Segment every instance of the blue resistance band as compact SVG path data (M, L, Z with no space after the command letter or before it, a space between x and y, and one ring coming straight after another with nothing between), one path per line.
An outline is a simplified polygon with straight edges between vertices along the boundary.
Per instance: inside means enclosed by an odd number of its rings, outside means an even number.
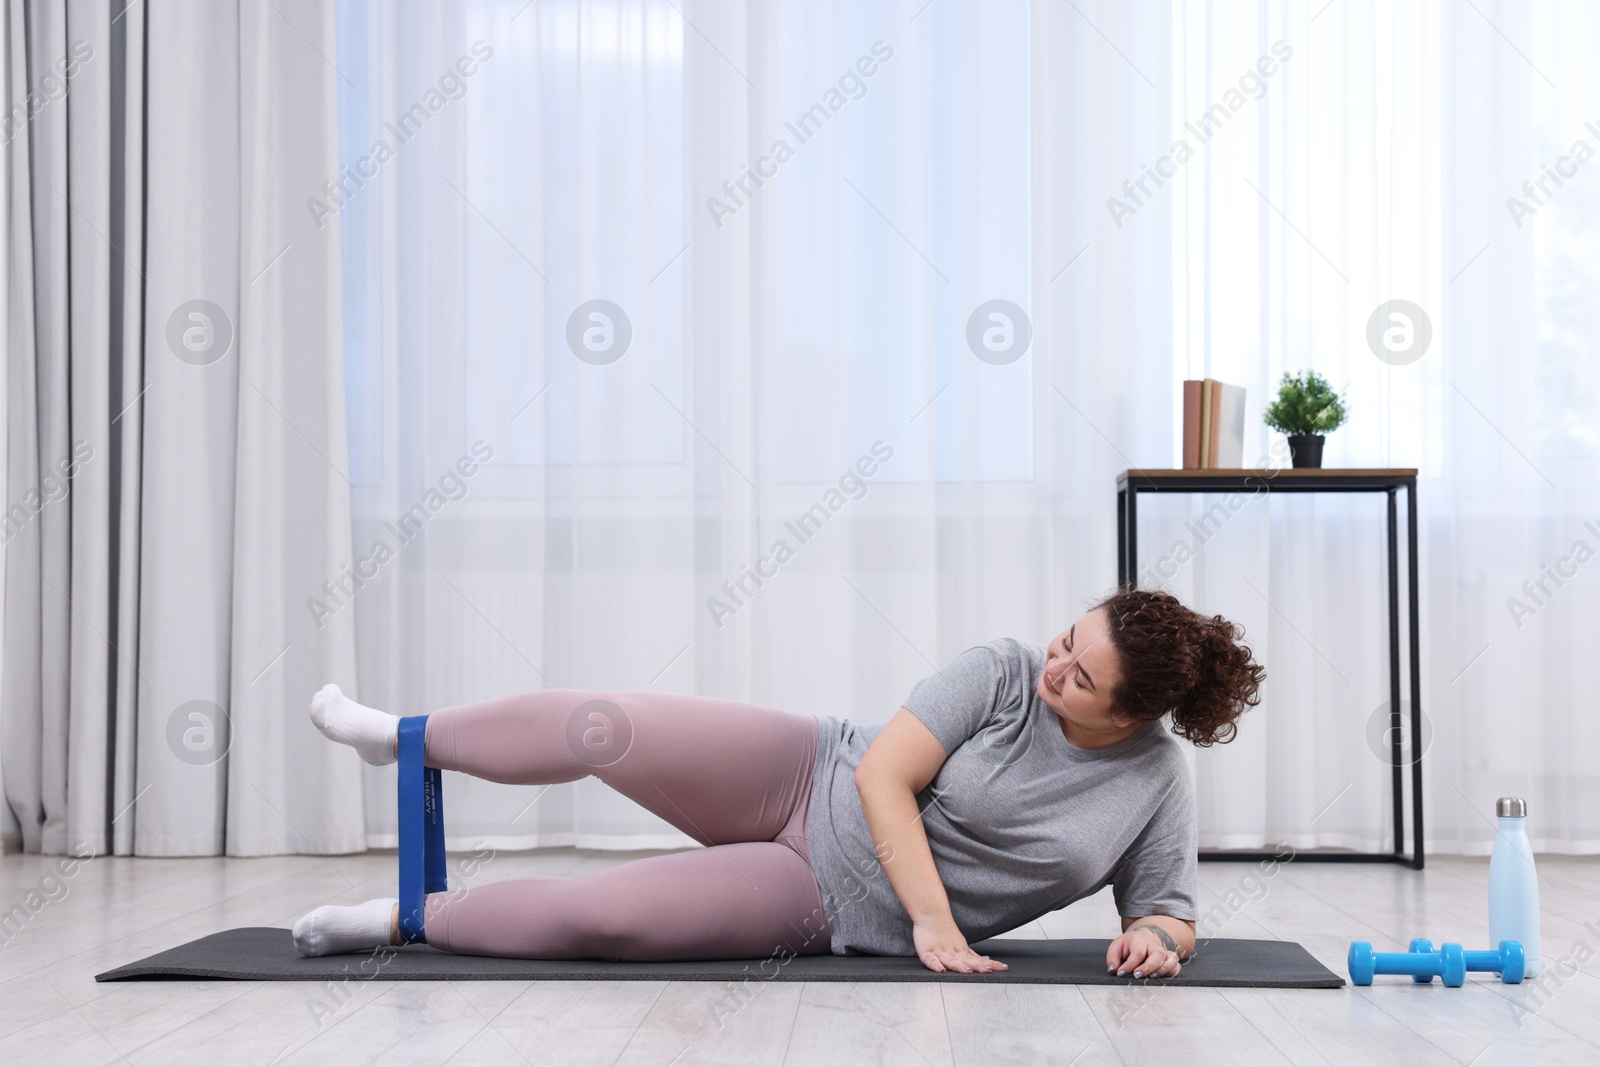
M447 888L443 823L441 770L424 765L424 746L427 715L403 717L399 718L397 744L398 766L397 806L399 830L399 928L403 944L424 942L424 894L444 892Z

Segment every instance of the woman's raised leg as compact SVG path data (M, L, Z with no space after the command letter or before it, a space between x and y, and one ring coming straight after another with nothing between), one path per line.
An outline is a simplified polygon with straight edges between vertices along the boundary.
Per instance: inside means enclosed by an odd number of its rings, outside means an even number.
M739 701L646 691L604 691L549 689L441 710L429 715L426 730L426 763L499 782L537 784L572 781L592 774L705 845L773 841L809 792L818 734L816 718ZM798 841L789 841L808 859L801 826Z

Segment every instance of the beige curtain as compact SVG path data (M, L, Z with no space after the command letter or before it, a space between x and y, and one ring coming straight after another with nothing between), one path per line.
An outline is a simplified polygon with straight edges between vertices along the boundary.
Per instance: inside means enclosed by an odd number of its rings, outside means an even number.
M305 715L310 694L328 679L354 690L353 636L348 618L317 621L304 603L350 559L337 228L318 229L305 203L337 169L333 9L315 2L96 5L13 1L6 5L6 115L26 117L7 131L7 523L3 684L0 755L5 801L0 829L29 850L185 855L347 851L364 847L358 765L353 753L320 740ZM66 88L55 97L50 75L60 67Z

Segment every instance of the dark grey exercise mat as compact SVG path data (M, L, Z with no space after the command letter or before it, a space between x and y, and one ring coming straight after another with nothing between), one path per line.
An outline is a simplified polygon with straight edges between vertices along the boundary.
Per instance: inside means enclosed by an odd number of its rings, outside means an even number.
M1065 984L1163 984L1199 986L1299 988L1339 988L1345 983L1295 942L1217 938L1205 943L1176 979L1140 980L1108 974L1104 962L1109 939L992 939L974 944L976 950L1009 964L1008 971L985 974L933 973L913 957L847 956L828 955L754 960L637 963L589 960L530 960L458 955L419 945L307 959L295 951L289 929L243 928L213 934L95 976L97 981L161 980L179 978L296 981L322 981L330 979L445 980L593 980L900 982L940 981Z

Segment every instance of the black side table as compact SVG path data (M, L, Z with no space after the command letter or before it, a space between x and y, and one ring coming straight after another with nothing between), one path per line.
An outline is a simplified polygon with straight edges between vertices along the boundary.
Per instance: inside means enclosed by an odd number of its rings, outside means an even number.
M1128 590L1137 587L1137 498L1140 493L1383 492L1387 494L1390 685L1390 727L1394 852L1297 852L1297 861L1395 862L1420 870L1424 865L1418 595L1416 469L1346 469L1288 468L1284 469L1128 469L1117 475L1118 525L1118 587ZM1411 759L1410 766L1413 845L1410 856L1405 855L1401 691L1400 612L1396 491L1404 488L1407 494L1407 581ZM1277 854L1271 850L1200 850L1201 860L1255 860Z

